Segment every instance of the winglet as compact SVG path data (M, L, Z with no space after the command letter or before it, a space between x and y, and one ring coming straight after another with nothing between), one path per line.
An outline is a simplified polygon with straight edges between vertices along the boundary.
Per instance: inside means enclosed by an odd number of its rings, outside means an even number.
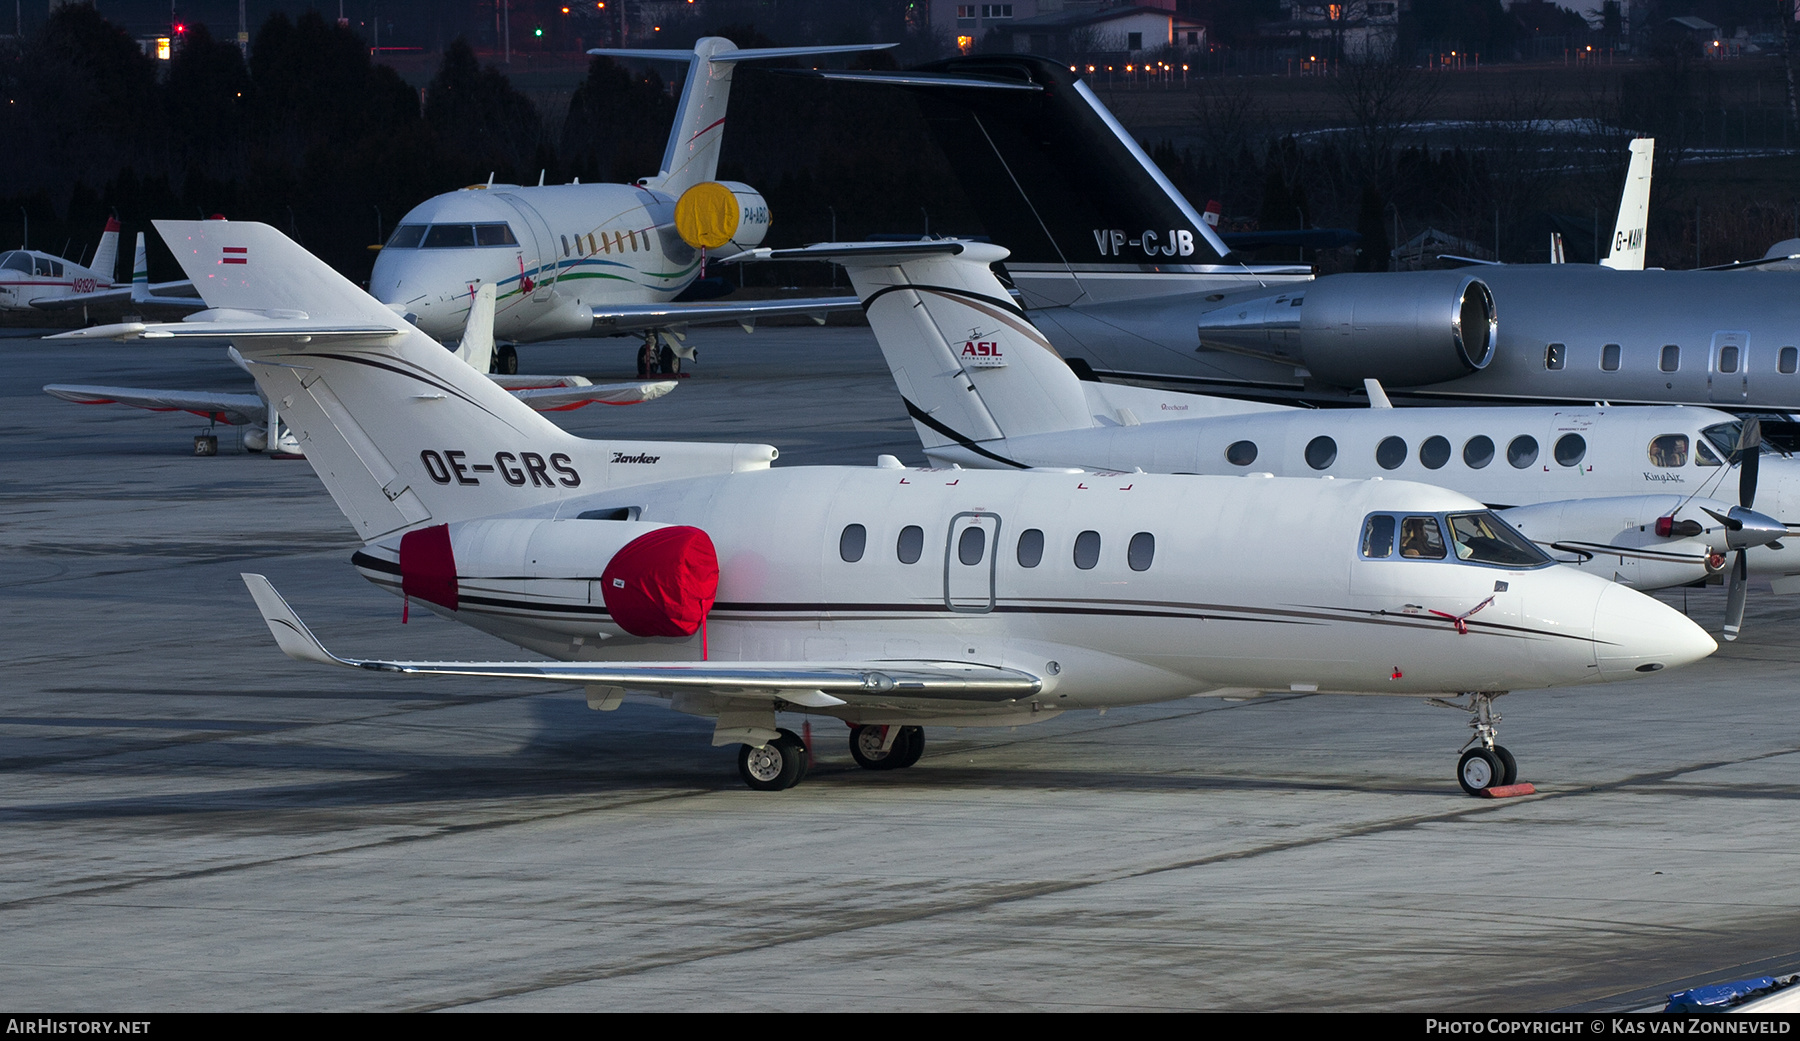
M461 343L455 352L457 356L481 373L487 373L491 370L494 345L493 328L497 290L493 283L483 284L474 294Z
M296 660L326 664L347 665L351 663L332 655L312 633L264 575L243 573L241 575L279 647L288 656Z
M1389 409L1394 408L1379 380L1367 377L1364 381L1365 389L1372 409Z

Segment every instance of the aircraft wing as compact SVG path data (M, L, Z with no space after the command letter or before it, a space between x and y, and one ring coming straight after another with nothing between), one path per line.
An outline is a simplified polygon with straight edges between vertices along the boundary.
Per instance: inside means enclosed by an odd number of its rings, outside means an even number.
M151 289L164 289L172 291L171 295L153 294L146 296L134 293L133 287L128 285L91 293L62 295L37 298L28 302L35 309L46 311L68 310L81 307L96 308L124 313L142 313L148 311L163 311L185 313L205 309L206 305L193 290L192 283L184 281L160 284Z
M1041 678L1016 670L962 662L906 661L852 662L655 662L465 662L389 661L342 658L328 651L263 575L241 575L281 650L295 660L395 673L525 679L609 686L664 692L728 693L732 698L777 700L821 709L859 698L954 700L1002 704L1035 695L1043 689Z
M80 404L119 404L156 411L184 411L230 425L260 424L266 418L267 407L256 393L241 393L165 390L77 385L48 385L43 388L45 392L60 399Z
M855 295L725 303L702 302L647 305L616 305L593 308L594 332L603 335L690 324L725 322L751 323L760 318L796 315L807 315L820 325L830 312L860 310L861 304Z
M539 412L572 410L593 403L616 405L630 405L656 399L672 391L678 385L676 380L641 381L607 384L591 384L584 380L577 385L529 386L509 386L507 382L522 379L516 376L495 380L517 397Z

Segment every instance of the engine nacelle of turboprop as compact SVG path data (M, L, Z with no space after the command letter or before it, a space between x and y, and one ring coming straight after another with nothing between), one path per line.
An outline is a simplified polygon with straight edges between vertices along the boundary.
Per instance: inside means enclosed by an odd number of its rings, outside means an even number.
M1645 495L1558 501L1506 509L1498 514L1557 560L1639 589L1648 590L1691 584L1719 572L1726 565L1727 530L1704 511L1729 512L1732 503L1670 495Z
M1316 379L1343 386L1360 386L1364 379L1375 378L1390 386L1424 385L1455 379L1486 367L1496 348L1497 322L1492 294L1482 280L1459 271L1392 274L1344 274L1320 279L1307 288L1300 312L1300 355Z
M700 528L628 520L624 510L599 510L567 519L484 519L416 529L379 545L397 554L404 595L455 610L466 596L513 598L525 605L602 607L573 622L578 630L646 637L684 637L698 631L717 594L718 561L710 538Z

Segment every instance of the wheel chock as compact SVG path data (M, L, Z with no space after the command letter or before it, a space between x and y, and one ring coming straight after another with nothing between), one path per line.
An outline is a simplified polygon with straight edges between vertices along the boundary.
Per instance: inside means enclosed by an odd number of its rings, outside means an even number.
M1482 790L1482 794L1489 798L1498 799L1516 797L1535 794L1536 790L1531 783L1518 783L1511 785L1490 787Z

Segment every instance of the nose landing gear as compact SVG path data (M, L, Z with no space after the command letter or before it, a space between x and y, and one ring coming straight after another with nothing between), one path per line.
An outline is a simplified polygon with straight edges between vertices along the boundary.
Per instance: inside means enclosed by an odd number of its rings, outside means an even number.
M1429 699L1430 704L1471 712L1469 726L1475 733L1465 745L1457 769L1457 780L1466 794L1482 797L1490 789L1510 786L1517 783L1518 769L1513 753L1496 743L1497 725L1503 719L1493 708L1493 701L1507 692L1467 692L1467 703L1458 703L1436 698Z

